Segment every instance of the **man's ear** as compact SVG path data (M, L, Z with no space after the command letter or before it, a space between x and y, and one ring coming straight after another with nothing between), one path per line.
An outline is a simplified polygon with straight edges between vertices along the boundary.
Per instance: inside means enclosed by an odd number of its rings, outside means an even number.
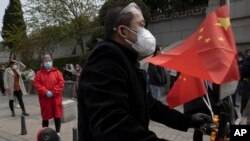
M125 27L121 26L120 25L117 29L117 32L121 38L127 39L129 33L127 32L129 32Z

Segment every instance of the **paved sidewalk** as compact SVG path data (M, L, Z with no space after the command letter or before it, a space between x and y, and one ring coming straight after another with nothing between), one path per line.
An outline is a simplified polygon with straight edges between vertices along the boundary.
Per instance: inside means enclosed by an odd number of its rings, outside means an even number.
M26 127L28 134L26 135L20 135L21 131L21 116L20 118L21 113L21 109L19 108L20 109L15 108L16 116L17 117L11 117L11 113L8 104L8 97L6 96L0 96L0 112L1 110L0 119L0 141L36 141L36 137L38 130L41 128L42 124L41 126L40 108L38 100L37 95L24 95L23 98L25 104L26 110L30 115L30 116L25 117L26 121ZM76 123L75 124L75 120L67 123L62 123L61 134L62 141L72 141L72 129ZM54 128L54 123L52 119L50 122L50 127Z
M21 131L21 119L20 117L21 113L21 109L15 109L16 113L16 117L11 117L11 113L9 109L8 102L8 98L5 96L0 96L0 112L1 110L0 119L0 141L36 141L36 137L37 131L41 128L41 124L40 109L37 96L35 95L25 95L27 96L23 96L24 101L27 112L31 115L27 117L26 118L26 127L28 134L26 135L20 135ZM192 129L188 130L188 132L183 132L172 129L165 126L161 124L154 122L151 121L150 124L149 129L155 132L159 138L163 138L168 140L179 141L192 141L192 137L193 131ZM72 141L73 137L72 136L72 129L76 124L76 120L70 122L62 124L61 133L61 137L62 141ZM54 128L54 123L52 119L50 122L50 127ZM208 141L210 140L209 136L204 136L204 141ZM180 111L184 109L181 107L176 108ZM164 103L164 98L162 100Z

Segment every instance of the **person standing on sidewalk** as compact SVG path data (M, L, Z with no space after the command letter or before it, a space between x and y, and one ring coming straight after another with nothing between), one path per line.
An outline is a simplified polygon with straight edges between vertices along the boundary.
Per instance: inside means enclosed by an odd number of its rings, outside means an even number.
M73 98L76 99L77 97L77 92L79 83L79 79L82 69L79 64L76 64L75 70L74 74L75 78L73 92Z
M80 77L78 93L78 140L81 141L164 141L163 139L159 139L148 127L150 119L175 129L185 131L189 128L195 127L198 128L205 123L211 123L211 117L207 115L199 113L192 115L185 115L163 104L147 93L146 77L147 75L145 71L139 68L138 60L146 57L154 53L156 42L155 38L145 27L145 22L140 9L134 2L129 4L124 1L119 1L115 4L111 5L105 17L104 27L107 39L98 43L93 50L86 63Z
M4 79L4 74L5 68L4 70L4 65L0 65L0 90L3 96L5 95L5 91L3 77Z
M160 97L161 99L163 93L164 87L166 87L167 82L167 78L165 70L163 67L157 66L153 64L149 63L148 71L149 83L150 90L151 94L155 99L160 100ZM162 49L159 47L157 47L153 55L154 56L155 56L162 53Z
M27 78L28 82L28 93L29 95L33 87L33 83L35 75L35 73L33 69L29 69L28 72Z
M43 66L36 74L33 82L34 86L38 93L38 96L41 109L42 123L42 127L48 127L49 125L49 120L53 118L54 118L56 133L60 136L61 121L62 113L62 91L64 87L64 80L61 72L53 66L53 62L51 56L49 55L44 55L43 58Z
M75 68L73 64L69 64L69 68L65 67L67 68L63 68L65 71L70 72L72 76L71 79L73 82L74 80L74 85L72 93L72 99L74 99L74 101L77 97L77 93L79 82L78 84L79 80L80 74L82 70L82 69L79 64L76 64Z
M242 90L243 88L242 92L241 105L240 113L243 114L243 112L246 107L248 101L250 97L250 50L246 50L245 53L246 56L245 57L240 67L240 73L242 81Z
M21 62L19 62L15 60L11 60L9 66L5 71L4 76L4 86L6 91L6 95L7 93L9 97L9 106L12 113L12 117L15 117L14 104L13 105L14 99L14 97L15 95L19 103L22 110L22 115L28 116L30 115L26 112L23 100L22 95L27 93L22 79L21 74L18 68L18 66L21 66L25 68L25 65Z

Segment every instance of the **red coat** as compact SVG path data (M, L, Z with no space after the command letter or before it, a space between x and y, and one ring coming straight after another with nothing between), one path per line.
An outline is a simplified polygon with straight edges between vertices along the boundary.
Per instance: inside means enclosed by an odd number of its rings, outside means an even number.
M39 70L36 74L33 82L34 86L38 93L39 101L41 109L41 113L42 117L43 120L47 120L53 118L61 118L62 116L62 91L64 87L64 80L61 72L55 68L53 68L49 71L48 71L44 69ZM53 93L53 97L49 98L46 95L47 91L51 91Z

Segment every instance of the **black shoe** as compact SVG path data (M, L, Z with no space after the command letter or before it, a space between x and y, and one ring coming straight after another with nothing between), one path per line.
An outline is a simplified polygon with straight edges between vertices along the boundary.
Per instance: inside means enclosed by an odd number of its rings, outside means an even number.
M13 111L12 113L12 117L15 117L15 113Z
M29 116L29 114L25 112L23 112L22 115L27 116Z

